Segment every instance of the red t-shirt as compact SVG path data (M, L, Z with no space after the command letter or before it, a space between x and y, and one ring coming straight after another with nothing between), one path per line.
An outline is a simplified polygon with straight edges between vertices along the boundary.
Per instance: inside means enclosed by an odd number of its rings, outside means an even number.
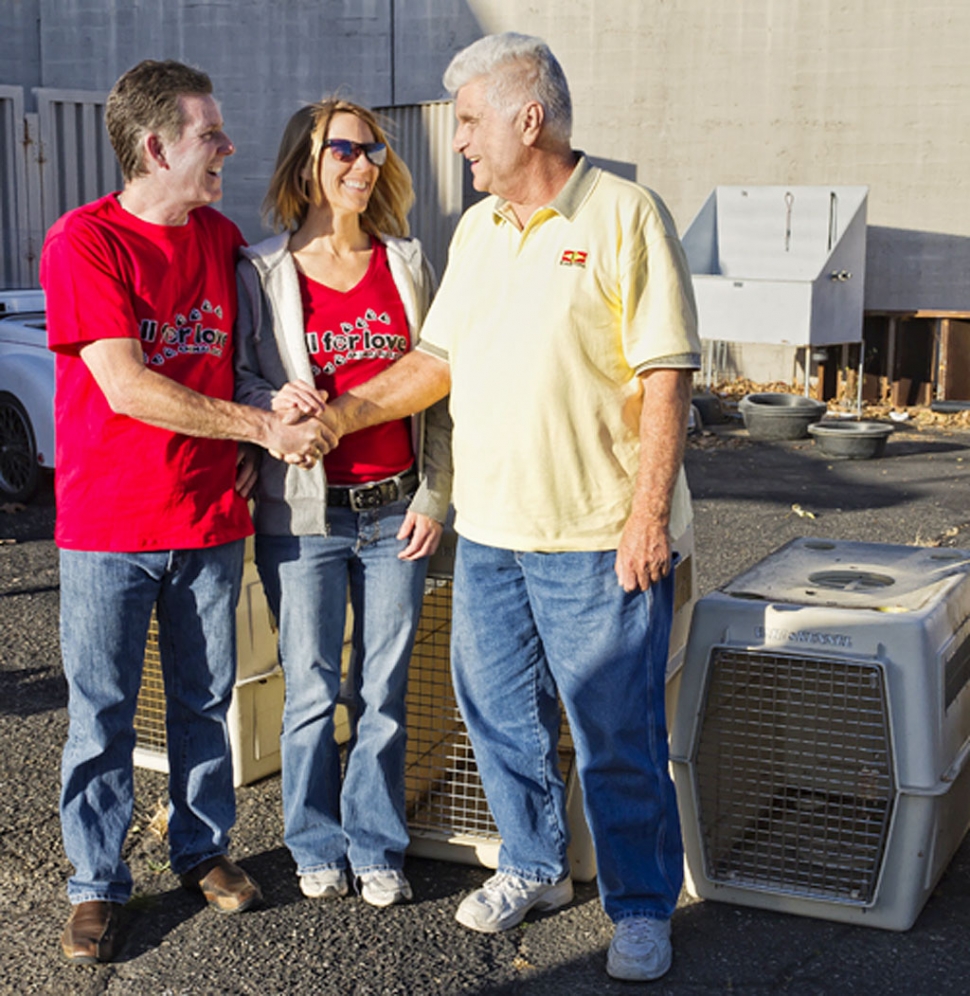
M386 247L374 239L369 267L361 281L349 291L340 292L299 274L306 332L306 343L316 387L326 391L331 399L370 379L388 367L410 349L410 334L403 305L387 264ZM414 460L408 420L398 420L360 430L343 438L339 446L324 458L326 474L330 483L347 485L378 480L400 473L410 467Z
M46 291L48 344L57 353L55 393L57 544L66 549L125 552L206 547L239 539L253 532L247 506L234 489L237 443L190 437L114 413L78 352L86 343L107 338L139 338L146 363L154 370L200 393L230 401L233 395L232 334L236 310L235 259L244 241L237 227L213 208L193 209L185 226L162 226L141 221L123 210L112 194L65 214L48 232L41 260L41 281Z

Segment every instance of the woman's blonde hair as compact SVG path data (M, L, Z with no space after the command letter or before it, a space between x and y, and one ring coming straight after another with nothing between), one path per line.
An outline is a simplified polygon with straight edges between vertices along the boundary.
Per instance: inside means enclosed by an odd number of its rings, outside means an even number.
M263 213L275 231L294 231L305 219L311 204L323 204L323 194L319 182L320 159L324 151L330 123L335 114L351 113L365 123L373 133L375 141L384 143L387 147L386 161L379 169L379 175L367 207L361 218L362 227L372 235L384 234L403 237L409 234L407 214L415 200L411 175L403 160L394 152L375 114L366 108L343 99L329 98L301 108L290 118L284 130L272 178L263 205Z

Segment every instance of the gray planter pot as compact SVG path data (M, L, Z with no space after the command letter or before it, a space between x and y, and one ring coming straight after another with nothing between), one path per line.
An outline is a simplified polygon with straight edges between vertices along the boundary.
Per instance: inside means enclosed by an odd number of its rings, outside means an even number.
M811 424L819 421L828 410L826 404L800 395L781 393L758 393L745 396L739 404L739 409L743 417L745 426L752 437L765 440L792 440L806 438Z
M886 442L893 429L891 425L878 422L856 421L825 421L809 426L809 432L812 436L818 449L827 456L838 459L869 459L881 456L885 450Z

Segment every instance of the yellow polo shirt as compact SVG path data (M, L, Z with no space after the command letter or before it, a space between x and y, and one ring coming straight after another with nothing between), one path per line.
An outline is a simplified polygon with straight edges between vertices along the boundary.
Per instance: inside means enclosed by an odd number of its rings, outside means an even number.
M644 188L594 167L583 156L555 201L536 212L522 232L511 220L511 210L494 195L466 211L452 239L446 272L424 325L419 348L450 362L456 528L460 534L480 544L526 551L586 551L615 549L629 514L638 464L642 383L637 374L653 367L697 369L700 351L690 273L672 220L660 199ZM676 539L690 522L689 496L682 470L672 507L671 532Z

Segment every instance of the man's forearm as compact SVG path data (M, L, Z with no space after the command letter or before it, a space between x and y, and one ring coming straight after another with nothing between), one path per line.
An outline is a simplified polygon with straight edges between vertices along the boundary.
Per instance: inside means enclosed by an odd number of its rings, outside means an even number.
M147 369L144 376L127 391L113 399L112 408L120 413L152 425L185 435L218 439L228 439L254 443L268 449L278 440L276 430L280 417L274 413L253 407L203 395Z
M643 401L639 428L640 458L631 511L623 530L616 555L615 568L619 583L626 591L645 590L669 573L671 560L671 538L669 532L672 499L683 457L691 392L691 372L672 369L659 369L643 375Z
M318 458L336 443L329 428L314 420L303 419L298 415L286 415L203 395L146 367L142 361L140 348L134 340L119 339L95 341L82 349L81 358L87 364L112 410L151 425L190 436L250 442L285 455Z
M640 422L640 459L632 510L633 516L661 524L665 527L669 524L672 496L683 460L692 386L692 370L658 369L643 375L643 401Z
M335 398L327 407L330 423L340 437L367 427L405 417L425 409L446 395L450 389L450 369L447 363L425 352L413 351L374 378Z

